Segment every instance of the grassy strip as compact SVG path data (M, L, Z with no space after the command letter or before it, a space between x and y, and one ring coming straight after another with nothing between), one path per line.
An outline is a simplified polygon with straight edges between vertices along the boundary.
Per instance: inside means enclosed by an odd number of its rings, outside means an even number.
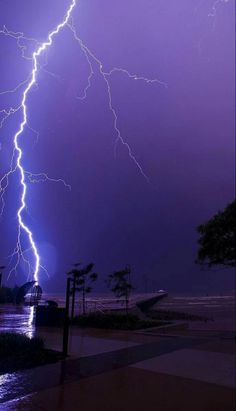
M126 330L135 330L163 325L163 322L159 321L153 321L141 320L135 315L131 314L125 315L127 314L98 313L92 313L85 315L81 315L74 318L72 324L77 325L83 327L89 327L109 329Z
M62 358L62 354L58 352L51 350L45 349L43 339L36 337L30 339L30 338L24 335L15 333L0 333L0 374L16 371L50 363L56 362Z

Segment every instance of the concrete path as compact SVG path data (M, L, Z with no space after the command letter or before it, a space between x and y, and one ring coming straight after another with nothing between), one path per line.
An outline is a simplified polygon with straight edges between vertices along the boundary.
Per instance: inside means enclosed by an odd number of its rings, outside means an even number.
M76 336L75 343L71 347L74 357L59 363L11 374L0 375L0 411L29 411L33 410L60 411L157 411L230 411L235 409L235 372L234 341L215 338L206 338L186 336L172 337L163 337L140 335L130 332L88 331ZM57 338L55 332L51 342Z
M236 386L235 381L236 381L235 368L235 359L234 355L222 353L203 351L192 349L182 349L177 351L134 364L133 367L156 372L197 380L228 387L233 388Z

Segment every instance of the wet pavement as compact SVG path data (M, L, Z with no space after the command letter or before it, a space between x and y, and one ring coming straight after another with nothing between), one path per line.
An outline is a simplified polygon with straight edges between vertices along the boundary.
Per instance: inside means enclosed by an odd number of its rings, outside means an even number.
M128 348L77 359L69 359L63 362L9 375L2 376L0 407L1 411L37 411L41 410L50 411L141 411L145 410L152 411L233 411L235 407L235 381L233 376L234 356L219 352L221 341L203 341L198 338L180 338L160 338L152 343L141 344ZM224 342L224 351L232 350L233 341Z
M66 384L21 398L20 400L3 404L1 410L6 411L78 411L146 411L233 411L234 399L234 393L231 389L188 379L136 369L129 367L121 369L102 374L76 382Z
M164 336L159 330L151 334L146 331L144 333L125 331L86 329L71 326L69 342L69 358L63 361L24 371L0 376L0 411L32 411L36 410L57 411L101 411L137 411L142 410L155 411L159 409L165 411L230 411L235 409L235 340L229 335L225 338L225 328L216 333L209 330L194 330L188 329ZM33 310L28 307L11 307L0 314L0 330L7 330L39 335L44 338L47 347L61 350L62 342L62 330L55 328L39 328L35 334L33 322Z
M123 337L114 339L111 334L104 334L104 338L100 333L94 333L90 336L87 330L80 329L77 327L70 327L69 337L68 342L68 352L71 357L83 357L106 352L115 351L124 348L128 348L134 346L139 343L128 339ZM40 336L45 342L46 347L55 350L62 351L62 347L63 335L62 329L52 329L45 327L39 327L36 331L36 336Z
M130 365L177 350L181 348L193 346L199 344L199 340L188 338L166 338L152 343L136 345L135 346L89 356L76 359L69 359L58 363L10 374L5 374L0 377L0 403L5 402L11 399L22 397L28 394L39 391L66 383L75 381L86 378Z
M139 362L134 365L135 368L139 368L160 373L165 373L177 376L201 381L227 387L234 388L236 379L235 370L234 356L231 354L213 352L201 350L197 350L193 347L188 347L164 355Z

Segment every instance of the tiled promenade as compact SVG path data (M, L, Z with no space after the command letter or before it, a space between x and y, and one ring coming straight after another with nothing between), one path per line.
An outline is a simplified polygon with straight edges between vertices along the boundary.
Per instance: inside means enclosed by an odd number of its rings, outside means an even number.
M0 411L23 410L72 411L76 410L83 411L154 411L159 410L178 411L229 411L235 409L235 341L228 336L224 339L224 334L212 334L202 331L191 337L191 330L184 332L178 336L138 334L131 332L119 332L91 330L81 331L74 329L71 336L69 348L71 356L67 361L0 377L1 390L0 395ZM59 349L61 345L61 336L58 330L51 331L45 330L40 332L46 339L48 346Z

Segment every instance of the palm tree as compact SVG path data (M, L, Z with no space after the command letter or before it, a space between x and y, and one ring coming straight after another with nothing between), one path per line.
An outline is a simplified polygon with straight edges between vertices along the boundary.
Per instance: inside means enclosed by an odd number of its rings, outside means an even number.
M73 320L74 313L75 297L75 293L77 292L82 293L82 311L83 315L86 314L86 304L85 306L86 298L86 294L90 293L92 290L92 283L96 281L98 276L98 274L94 272L90 272L93 270L94 264L95 263L90 263L85 266L81 268L77 268L80 266L80 263L75 263L73 269L67 273L68 275L72 276L73 285L72 288L72 302L71 317Z
M123 296L125 300L125 304L126 314L128 314L129 305L129 301L131 290L135 288L133 286L130 282L130 276L131 270L129 266L126 266L123 270L117 271L113 273L108 276L107 284L110 289L115 295L119 300Z

